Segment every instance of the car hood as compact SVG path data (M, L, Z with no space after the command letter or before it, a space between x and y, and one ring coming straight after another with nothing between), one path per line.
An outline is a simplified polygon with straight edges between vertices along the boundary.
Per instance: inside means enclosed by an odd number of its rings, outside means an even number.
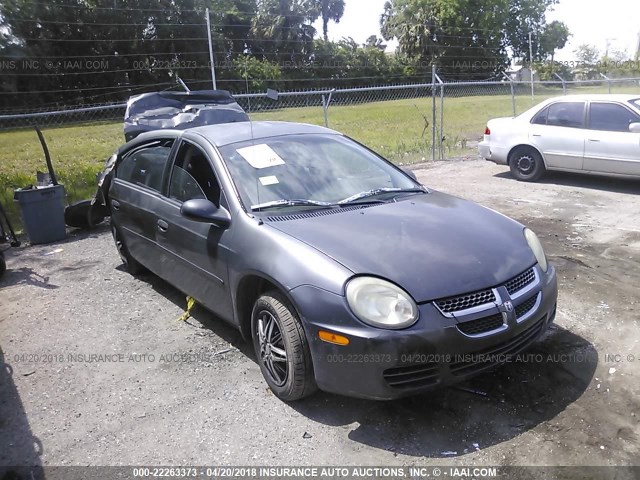
M535 258L524 237L522 225L498 213L469 201L438 192L407 197L396 202L337 212L315 211L282 216L272 216L265 219L267 224L317 249L357 274L369 274L387 279L406 289L418 303L474 291L501 284L524 271L536 262Z

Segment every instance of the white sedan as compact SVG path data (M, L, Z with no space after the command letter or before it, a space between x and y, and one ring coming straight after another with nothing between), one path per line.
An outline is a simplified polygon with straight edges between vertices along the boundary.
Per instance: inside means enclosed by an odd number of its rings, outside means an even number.
M512 173L519 181L536 181L548 170L553 170L622 176L640 176L640 93L636 95L571 95L549 99L516 117L492 119L488 122L483 140L479 145L479 155L490 161L509 166Z

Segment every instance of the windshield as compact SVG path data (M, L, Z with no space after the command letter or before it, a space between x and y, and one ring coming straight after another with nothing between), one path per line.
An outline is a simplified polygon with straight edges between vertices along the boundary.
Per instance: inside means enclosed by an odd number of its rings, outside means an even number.
M339 135L323 134L281 136L237 143L219 148L247 210L260 210L264 207L278 207L317 208L365 199L380 201L386 196L397 195L405 190L422 192L419 185L389 163L355 142Z

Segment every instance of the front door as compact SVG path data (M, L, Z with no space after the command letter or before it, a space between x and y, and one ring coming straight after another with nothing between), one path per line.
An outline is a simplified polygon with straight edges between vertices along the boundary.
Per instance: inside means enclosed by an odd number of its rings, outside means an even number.
M181 215L180 210L182 203L187 200L201 198L209 200L218 206L228 207L213 169L211 161L201 148L189 141L183 140L178 149L170 176L168 193L157 212L157 220L156 225L158 242L163 250L164 277L171 283L223 318L228 319L233 318L227 271L227 266L229 255L228 245L232 234L232 227L224 229L211 224L194 221Z
M640 116L621 104L610 102L590 102L589 126L585 151L584 170L595 172L632 175L640 175L640 134L630 132L629 127L630 123L640 122Z

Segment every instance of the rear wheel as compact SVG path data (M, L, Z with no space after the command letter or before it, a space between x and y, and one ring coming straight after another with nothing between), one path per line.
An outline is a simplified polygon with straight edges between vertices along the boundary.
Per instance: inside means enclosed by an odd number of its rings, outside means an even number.
M5 253L0 251L0 278L5 273L6 269L6 263L4 255L4 254Z
M517 179L521 181L527 181L531 182L540 179L545 172L545 168L543 160L540 154L535 149L528 147L519 147L512 152L509 158L509 164L512 175Z
M125 268L131 275L136 275L144 271L144 267L137 261L131 256L117 227L112 223L111 226L112 235L117 248L119 254Z
M252 313L252 335L254 347L261 371L270 388L276 396L285 401L292 401L300 399L309 395L317 389L314 378L310 352L305 334L301 324L294 310L285 297L278 292L269 292L260 297L255 303Z

